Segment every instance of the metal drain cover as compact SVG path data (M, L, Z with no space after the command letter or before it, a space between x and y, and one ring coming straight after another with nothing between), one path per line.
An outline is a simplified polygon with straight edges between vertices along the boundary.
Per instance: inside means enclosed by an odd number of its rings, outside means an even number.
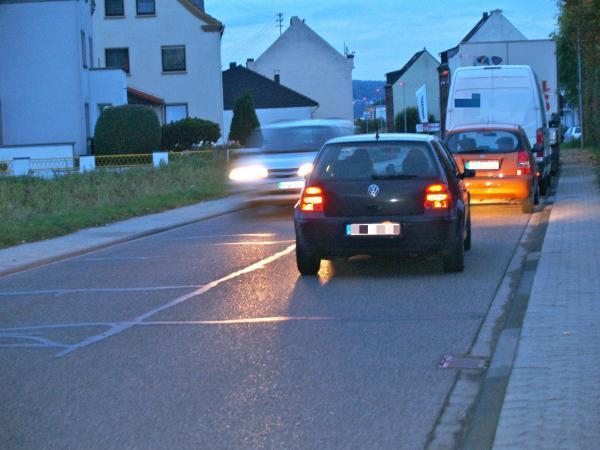
M445 355L442 359L439 365L439 368L448 369L471 369L482 370L487 368L487 364L488 362L487 358L481 357L462 357L450 355Z

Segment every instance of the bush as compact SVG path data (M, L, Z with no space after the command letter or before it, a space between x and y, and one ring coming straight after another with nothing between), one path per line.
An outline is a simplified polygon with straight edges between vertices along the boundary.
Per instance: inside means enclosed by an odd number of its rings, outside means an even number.
M162 141L161 148L167 150L180 151L190 149L193 144L208 145L215 143L221 136L219 125L210 121L197 118L187 118L179 121L163 125L162 130Z
M95 154L100 155L135 154L151 153L160 149L161 139L161 133L160 124L154 111L146 106L136 105L122 105L104 110L97 122L95 130L94 144Z
M234 112L229 135L229 140L237 141L241 144L244 145L250 135L256 128L261 127L255 111L252 98L249 94L247 94L237 99L234 108Z

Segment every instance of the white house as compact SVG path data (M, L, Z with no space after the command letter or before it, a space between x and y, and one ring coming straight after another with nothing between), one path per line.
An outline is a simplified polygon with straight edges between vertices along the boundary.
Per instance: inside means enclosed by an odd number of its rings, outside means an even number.
M312 119L319 106L318 102L303 95L281 84L278 73L271 79L242 66L231 63L228 70L223 72L224 122L223 137L227 139L230 129L236 100L240 97L249 94L252 98L256 113L261 126L283 121Z
M354 67L354 59L352 54L346 56L337 51L302 20L297 17L292 17L289 28L256 60L248 59L247 67L269 78L278 73L282 84L318 102L320 107L314 112L314 117L322 119L330 118L353 119L352 71Z
M87 154L97 118L104 105L118 105L126 103L126 84L125 73L121 70L98 70L93 63L93 48L92 17L94 13L94 2L90 0L0 0L0 160L3 154L47 158L51 157L66 144L75 155Z
M434 116L437 121L440 117L439 106L439 84L438 71L439 61L425 49L415 53L405 65L399 70L386 74L386 104L387 128L389 132L398 131L404 131L403 129L395 130L394 120L397 114L408 108L417 108L416 92L424 85L426 86L427 104L428 114Z
M162 124L188 117L196 117L216 122L223 130L223 106L221 72L221 39L224 28L221 22L205 13L203 0L98 0L97 12L94 19L95 39L94 47L96 62L103 67L121 67L127 72L127 79L129 102L147 104L154 108Z
M498 9L488 12L484 12L481 18L476 24L455 47L449 49L441 53L441 63L438 69L439 74L440 96L440 105L441 119L442 127L445 122L445 116L450 82L452 73L456 68L461 66L461 47L468 43L518 41L527 40L526 36L522 33L502 14L502 10Z

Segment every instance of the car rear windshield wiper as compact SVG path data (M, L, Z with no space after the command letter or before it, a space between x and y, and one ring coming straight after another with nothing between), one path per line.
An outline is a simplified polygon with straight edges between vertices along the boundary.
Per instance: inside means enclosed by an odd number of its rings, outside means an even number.
M408 179L412 179L419 178L419 176L417 175L401 174L373 174L372 177L374 179L390 179L397 180Z

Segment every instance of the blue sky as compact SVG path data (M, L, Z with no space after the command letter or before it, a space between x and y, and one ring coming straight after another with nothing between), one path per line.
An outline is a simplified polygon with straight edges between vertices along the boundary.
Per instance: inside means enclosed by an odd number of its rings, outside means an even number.
M206 11L224 23L226 27L222 45L222 61L224 69L232 61L243 63L250 57L256 58L280 35L275 20L276 12L284 13L284 30L288 26L290 16L296 16L305 19L307 24L341 52L345 42L350 51L356 52L353 78L365 80L383 80L386 73L400 68L417 51L425 47L437 58L439 52L456 45L481 17L482 12L499 8L516 27L530 39L545 38L555 29L557 11L556 0L458 0L444 1L422 0L277 0L205 0Z

